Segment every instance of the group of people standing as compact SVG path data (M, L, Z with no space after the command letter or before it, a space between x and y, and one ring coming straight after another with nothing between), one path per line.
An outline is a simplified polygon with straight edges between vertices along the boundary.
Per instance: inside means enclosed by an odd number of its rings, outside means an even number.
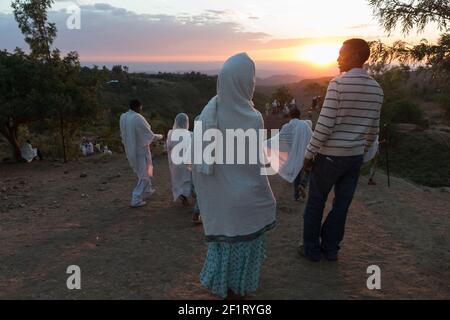
M275 98L270 105L268 102L265 106L265 108L266 116L271 115L269 114L276 115L282 112L285 116L289 115L291 109L296 109L297 107L297 103L295 98L294 98L289 102L291 103L285 103L283 104Z
M279 134L279 148L273 148L270 140L263 143L266 152L276 163L276 170L281 177L295 185L294 197L299 198L300 188L309 181L309 190L304 215L303 244L298 247L299 256L315 263L323 257L330 261L336 261L344 233L346 217L357 185L361 164L370 157L379 133L380 110L383 100L383 92L377 82L362 68L371 53L367 42L361 39L351 39L343 43L338 60L342 74L330 82L324 104L314 132L311 123L300 120L299 110L291 112L291 121L282 128ZM261 267L266 258L267 232L276 227L276 201L267 176L261 174L261 164L194 164L188 168L172 164L169 156L174 200L191 195L194 189L202 219L207 247L206 257L199 281L214 294L224 298L241 298L258 290ZM246 53L242 53L231 57L224 64L218 76L217 94L202 111L197 120L225 134L226 129L264 129L263 117L254 107L252 100L255 88L255 64ZM163 135L153 133L150 126L141 114L143 104L136 100L130 103L130 110L121 116L120 122L121 134L128 160L140 180L133 192L131 206L138 207L145 205L145 197L155 192L150 179L154 173L149 145L154 141L163 139ZM189 119L184 113L175 118L174 129L189 130ZM322 219L326 201L333 186L335 195L332 208L323 224ZM173 146L170 131L167 138L167 146L169 153Z

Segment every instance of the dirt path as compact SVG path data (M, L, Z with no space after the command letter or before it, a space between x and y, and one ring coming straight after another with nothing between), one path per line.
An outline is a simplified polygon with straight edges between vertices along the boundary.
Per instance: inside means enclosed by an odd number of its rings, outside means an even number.
M128 207L130 193L136 181L123 156L117 155L110 158L95 158L63 166L58 164L46 162L23 165L0 165L0 298L67 299L208 299L215 298L199 285L198 278L206 249L201 228L190 225L191 211L171 202L167 159L163 157L155 160L157 193L146 208L132 209ZM393 188L385 187L384 176L378 175L379 186L369 188L363 177L350 213L340 262L313 264L297 258L295 249L300 237L303 204L292 202L291 186L276 177L271 178L272 187L278 200L278 228L269 234L268 260L263 269L260 289L253 298L268 299L415 298L450 298L450 202L448 193L418 187L399 179L393 179ZM66 287L66 268L73 264L82 267L82 291L69 291ZM374 264L380 266L382 271L382 291L371 291L366 288L367 267Z

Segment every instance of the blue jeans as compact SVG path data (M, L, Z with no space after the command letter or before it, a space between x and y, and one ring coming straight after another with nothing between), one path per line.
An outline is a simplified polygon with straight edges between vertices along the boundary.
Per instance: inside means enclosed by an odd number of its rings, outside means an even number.
M322 250L325 254L337 254L340 248L339 246L344 237L346 219L348 210L351 204L357 185L360 171L363 161L363 156L348 156L344 157L328 156L317 154L315 161L310 177L309 184L309 195L304 214L304 239L305 253L309 256L316 259L320 259ZM322 226L323 213L329 193L334 185L335 196L332 208Z

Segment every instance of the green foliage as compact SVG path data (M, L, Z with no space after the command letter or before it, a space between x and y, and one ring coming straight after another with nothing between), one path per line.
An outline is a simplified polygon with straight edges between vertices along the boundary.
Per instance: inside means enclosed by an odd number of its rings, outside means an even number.
M57 30L55 24L47 22L47 10L51 8L51 7L55 0L15 0L11 5L14 11L14 15L17 22L22 33L25 37L25 41L29 46L31 50L31 55L33 59L42 60L50 60L51 45L56 37Z
M424 120L423 111L418 104L406 98L403 98L389 102L384 104L381 117L384 124L397 123L410 123L420 125L422 126L425 125Z
M431 81L435 83L438 88L441 92L450 92L450 1L446 0L411 0L407 1L395 0L368 0L380 22L382 26L387 32L391 32L400 24L405 35L410 33L414 28L419 32L424 30L429 23L433 23L437 25L438 30L442 31L443 33L436 44L431 44L425 39L418 44L413 45L403 41L398 41L389 46L379 41L372 42L371 47L372 51L371 58L372 63L386 64L395 61L410 64L419 64L422 70L428 71L431 75ZM448 106L445 96L440 99L445 102L441 104L445 112L447 122L450 121L450 117L448 113Z
M384 29L389 32L393 31L400 23L403 34L407 34L414 28L422 32L429 23L436 23L440 31L447 31L449 26L450 16L450 2L447 0L409 0L405 1L399 0L368 0L369 5L373 7L375 15L379 18L381 24Z
M327 87L324 86L316 82L311 82L313 83L308 83L305 88L305 92L314 97L315 96L325 96L327 88Z
M30 47L30 54L26 54L18 49L13 53L0 52L0 133L5 136L14 149L16 159L20 159L18 127L38 120L47 124L51 129L59 131L62 148L62 157L66 160L71 147L76 144L72 142L82 123L97 118L99 107L97 93L100 86L105 80L107 75L106 70L84 68L80 66L79 58L77 52L71 52L62 58L58 49L51 50L51 46L56 36L56 30L55 25L47 21L47 11L55 1L52 0L15 0L12 5L15 17L27 43Z
M397 136L394 143L389 146L390 152L389 151L390 168L393 173L400 176L405 177L419 184L431 187L439 187L450 186L450 160L450 149L435 133L409 132ZM385 167L386 163L385 152L380 152L381 167Z
M108 116L108 123L111 131L117 131L120 114L128 110L128 104L130 100L136 98L142 101L144 105L143 113L148 118L155 132L167 133L173 126L173 120L178 113L184 112L189 115L192 127L194 118L201 112L203 108L216 93L216 77L211 77L200 73L172 74L168 73L150 74L139 73L135 74L131 73L119 83L109 84L103 87L100 93L100 103L105 106L103 113ZM111 73L109 77L114 78L114 73Z
M272 100L276 99L277 101L281 103L282 107L285 103L289 103L288 104L292 101L293 97L288 87L286 86L281 86L283 87L279 87L272 96Z

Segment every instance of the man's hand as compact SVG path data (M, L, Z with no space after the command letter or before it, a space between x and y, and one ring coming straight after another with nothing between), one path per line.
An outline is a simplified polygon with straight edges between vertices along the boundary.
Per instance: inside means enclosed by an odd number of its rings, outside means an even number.
M313 159L305 158L304 162L303 169L304 170L308 172L310 172L312 170L314 162Z

